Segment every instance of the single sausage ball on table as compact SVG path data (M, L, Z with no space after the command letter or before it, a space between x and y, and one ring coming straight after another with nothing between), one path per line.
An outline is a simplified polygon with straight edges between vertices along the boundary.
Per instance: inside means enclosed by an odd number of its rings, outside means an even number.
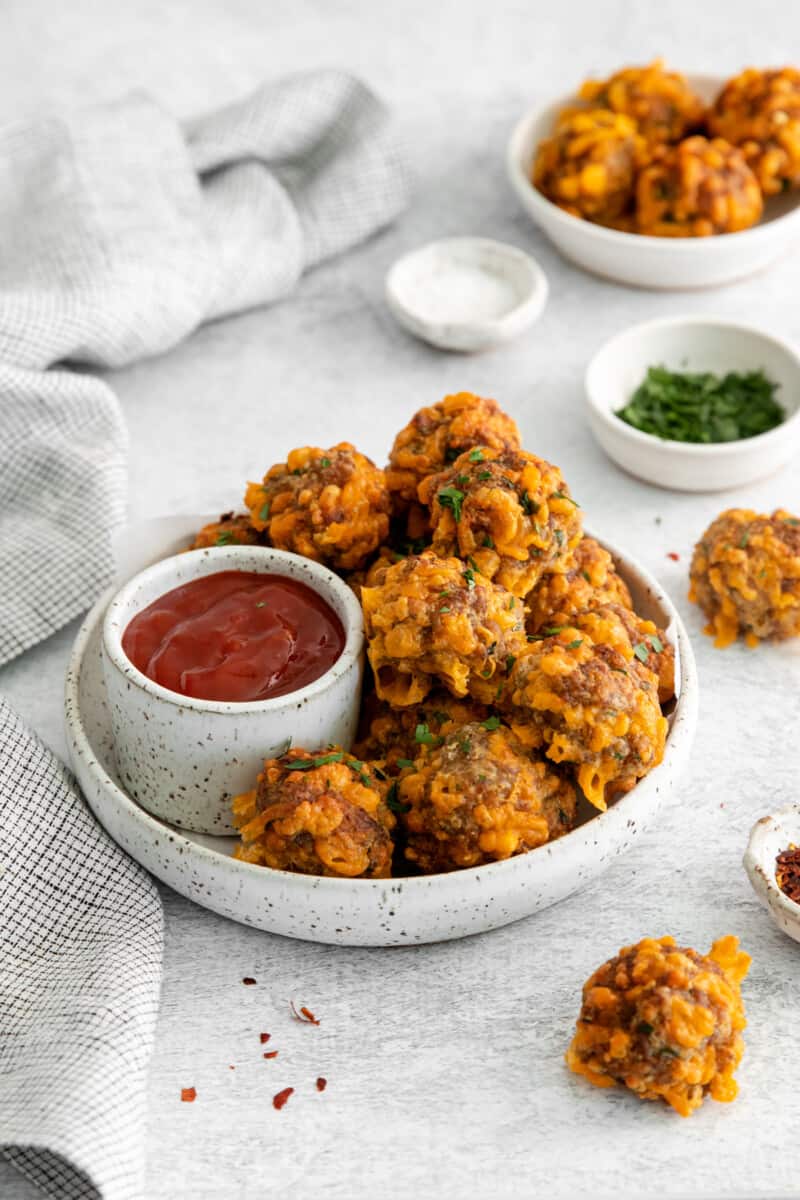
M278 758L266 760L254 790L233 798L233 818L242 840L234 856L250 863L305 874L348 877L387 878L391 875L395 818L387 803L388 781L380 771L335 747L315 754L295 748Z
M682 74L665 70L661 58L645 66L624 68L603 81L591 80L585 82L580 89L580 98L594 106L622 114L634 121L639 132L650 142L677 142L701 123L705 109L703 101L695 94Z
M521 602L455 558L443 559L428 553L403 560L387 570L381 585L361 590L369 657L379 698L399 707L420 704L437 684L458 698L469 694L487 703L505 677L506 666L526 645Z
M546 572L525 599L529 611L527 628L534 635L545 625L567 623L561 618L605 604L618 604L632 609L632 601L628 587L616 571L612 556L591 537L583 536L564 564L564 569L556 572Z
M426 476L438 472L464 452L478 445L485 445L499 450L520 447L520 436L516 424L493 400L480 397L467 391L447 396L439 403L420 409L396 436L386 470L387 484L391 494L395 514L402 514L417 505L419 485Z
M589 635L593 643L609 645L619 652L631 668L643 667L656 675L658 682L658 700L663 705L675 696L675 652L665 633L651 621L618 604L608 604L599 606L565 619L566 623ZM548 632L548 626L542 632Z
M674 146L659 147L654 153L652 162L639 173L636 190L636 226L641 234L663 237L700 237L737 232L751 227L759 220L764 206L761 189L741 150L720 138L710 139L694 135Z
M698 604L709 620L704 632L714 637L716 647L725 648L740 636L753 648L763 639L783 639L800 635L800 519L780 508L770 516L744 509L732 509L724 512L711 524L695 547L690 569L690 599Z
M388 535L390 500L383 472L349 443L343 442L327 450L305 446L291 451L286 462L272 466L260 484L249 483L244 499L254 528L265 533L270 545L325 563L337 571L359 569Z
M800 71L788 66L781 69L761 70L750 68L728 81L709 112L708 125L712 133L740 146L766 196L800 186Z
M469 698L457 699L448 692L440 688L429 693L424 704L401 708L394 707L372 694L363 702L359 734L353 752L363 759L379 761L384 771L393 775L411 762L425 745L440 741L446 735L469 723L479 722L490 716L487 706Z
M637 781L662 761L667 729L658 701L658 680L654 673L637 660L634 667L614 646L593 642L590 636L573 626L560 629L556 634L531 642L513 664L509 680L498 701L515 735L529 748L539 749L554 762L572 765L580 788L592 806L604 811L610 799L631 789Z
M525 597L546 570L563 570L580 539L582 523L580 511L557 467L523 450L496 451L481 446L460 456L448 469L424 480L419 489L420 500L429 506L433 535L432 550L443 557L454 553L484 575L520 597Z
M428 874L481 865L528 851L569 830L575 815L575 792L571 785L543 761L532 761L507 728L495 716L481 723L469 724L433 741L399 778L397 792L407 840L405 856Z
M750 957L738 948L738 939L729 935L716 941L707 956L677 946L673 938L646 939L624 948L592 975L583 988L583 999L574 1037L566 1056L568 1067L598 1087L625 1086L643 1100L663 1100L682 1116L688 1116L700 1106L706 1096L728 1103L738 1094L734 1074L745 1049L741 1033L746 1023L739 986L750 966Z
M612 224L632 210L636 172L642 161L644 142L638 133L634 122L626 116L599 108L591 111L570 111L561 117L553 134L538 145L531 181L543 195L570 214L603 224Z
M203 527L195 536L190 549L208 548L229 545L255 545L264 543L264 537L251 523L249 514L235 514L232 512L221 514L218 522L211 523Z

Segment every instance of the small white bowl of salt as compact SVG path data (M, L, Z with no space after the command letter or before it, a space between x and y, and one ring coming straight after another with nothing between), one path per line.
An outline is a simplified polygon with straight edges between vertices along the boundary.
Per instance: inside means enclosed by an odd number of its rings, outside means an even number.
M480 351L511 339L532 325L539 317L547 301L548 285L544 272L530 255L508 244L478 237L460 237L432 242L407 254L396 261L387 274L385 287L388 306L399 323L414 335L442 349L464 352Z

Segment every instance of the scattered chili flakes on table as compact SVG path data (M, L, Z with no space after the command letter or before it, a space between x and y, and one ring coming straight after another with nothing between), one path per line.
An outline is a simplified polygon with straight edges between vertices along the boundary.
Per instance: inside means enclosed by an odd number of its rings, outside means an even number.
M273 1107L277 1110L281 1110L295 1090L291 1087L287 1087L276 1094L273 1098Z
M193 1087L190 1087L181 1089L181 1102L193 1102L196 1098L196 1089Z
M262 1045L267 1043L270 1040L271 1034L262 1032L259 1036L260 1036L260 1042Z
M787 849L779 853L776 857L776 882L783 893L791 900L796 903L800 903L800 848L792 844Z
M318 1077L316 1081L316 1087L319 1092L323 1092L327 1086L327 1082L326 1078L322 1077Z
M256 984L256 979L251 977L245 977L241 980L244 985L251 986Z
M276 1050L272 1050L274 1051L266 1052L262 1055L264 1059L269 1060L273 1059L277 1057L279 1052Z
M293 1016L299 1021L317 1026L320 1025L320 1021L305 1005L298 1010L292 1000L290 1005Z
M675 552L668 552L666 556L669 559L676 562L680 560L680 555Z

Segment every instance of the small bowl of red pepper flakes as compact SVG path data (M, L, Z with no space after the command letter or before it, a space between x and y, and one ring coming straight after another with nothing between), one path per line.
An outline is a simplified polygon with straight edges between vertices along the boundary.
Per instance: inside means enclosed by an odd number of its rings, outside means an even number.
M772 814L762 817L752 828L743 861L745 869L756 894L778 927L794 940L800 942L800 805L791 804Z

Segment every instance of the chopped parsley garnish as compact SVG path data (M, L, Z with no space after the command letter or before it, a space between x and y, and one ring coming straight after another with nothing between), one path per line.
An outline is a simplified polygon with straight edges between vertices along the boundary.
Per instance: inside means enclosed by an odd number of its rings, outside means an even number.
M560 491L554 491L552 494L554 498L561 499L567 501L572 504L577 508L580 508L580 505L572 497L565 493Z
M644 642L640 642L633 646L633 654L643 663L647 662L649 658L649 652L647 647Z
M583 638L579 638L574 640L567 644L566 648L569 650L575 649L581 646L583 642Z
M449 606L442 606L439 610L440 615L441 614L446 614L450 612L451 610Z
M286 770L307 770L342 761L345 757L344 752L339 751L324 755L302 760L296 760L282 764Z
M564 532L560 529L554 529L553 534L556 541L559 546L563 546L564 540Z
M750 530L748 527L743 533L740 539L738 544L740 548L745 548L749 540L750 536Z
M397 766L402 769L410 768L414 766L414 761L406 758L398 758L397 761Z
M467 755L470 753L472 744L470 737L465 737L459 741L458 746L462 754Z
M233 532L230 530L222 530L217 535L215 544L218 546L223 546L231 544L233 541Z
M460 474L456 476L456 483L462 486L467 485L470 481L470 476L464 474Z
M443 739L432 734L426 723L420 723L416 725L415 734L415 741L419 744L431 746L436 746L440 745Z
M512 611L515 606L515 597L512 595L510 598L507 608L507 611Z
M397 799L398 794L397 783L393 782L388 791L386 797L386 804L390 811L394 813L404 813L410 811L410 805L404 804Z
M794 526L800 525L800 520L794 517L787 517L783 519L785 523Z
M648 635L647 638L653 651L658 654L662 653L664 649L664 646L660 638L656 635Z
M323 468L327 468L331 466L331 460L327 457L323 457L320 461L320 466Z
M481 725L488 731L493 731L500 727L501 723L500 719L497 715L492 715L482 722Z
M480 569L478 565L472 556L468 556L467 560L471 568L476 572L480 573Z
M439 491L437 498L441 507L451 509L456 523L460 520L463 501L466 493L454 487L448 487Z
M461 574L467 585L468 589L474 589L475 585L475 575L474 570L470 567Z
M541 636L548 637L556 635L571 627L568 626L551 626L541 629Z
M507 655L505 664L507 673L511 671L516 661L516 656L512 654Z
M481 462L484 460L483 452L480 448L476 448L471 451L469 455L469 461L474 463Z
M259 520L264 521L268 520L270 512L270 502L265 502L259 512Z
M646 1036L652 1034L654 1029L653 1025L646 1021L640 1021L636 1027L636 1031Z
M485 535L483 541L483 546L487 548L494 548L494 544L492 539L489 535Z
M527 490L524 490L521 494L520 501L524 512L529 515L538 513L540 505L531 499Z
M490 480L492 476L490 470L485 470L478 473L476 477L479 481L485 481Z
M450 720L450 716L447 712L440 710L434 710L431 714L431 719L436 722L439 727Z
M731 372L721 377L711 373L671 372L663 366L649 367L645 378L626 405L615 413L619 418L635 428L665 440L708 444L735 441L759 435L783 423L787 414L774 398L778 386L760 370L745 373Z
M581 570L581 574L585 581L591 584L591 578L587 570Z

